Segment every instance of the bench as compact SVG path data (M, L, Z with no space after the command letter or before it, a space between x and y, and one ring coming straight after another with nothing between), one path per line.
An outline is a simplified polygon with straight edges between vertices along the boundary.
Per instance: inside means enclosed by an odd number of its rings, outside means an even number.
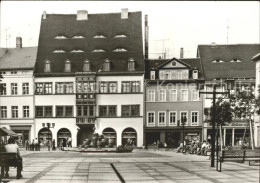
M17 159L17 155L16 153L4 152L0 152L0 159L1 173L1 177L4 177L4 172L6 168L6 171L9 170L9 167L17 167L18 163Z
M221 154L220 152L219 155L217 158L217 164L219 161L219 170L217 165L217 171L221 172L222 168L222 163L227 162L242 162L249 161L249 166L251 161L259 161L260 159L259 150L251 151L253 150L223 150Z

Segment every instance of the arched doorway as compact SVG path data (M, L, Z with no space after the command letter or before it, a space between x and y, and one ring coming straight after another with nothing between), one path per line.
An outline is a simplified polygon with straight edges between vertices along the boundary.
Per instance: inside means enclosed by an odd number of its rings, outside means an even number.
M94 131L93 127L80 127L80 128L77 133L77 146L81 145L83 144L83 140L84 142L88 137L88 139L91 138L94 132Z
M136 146L137 144L137 131L136 133L135 129L129 127L129 128L124 129L122 133L122 145L124 146L127 142L131 144L132 145Z
M108 139L108 144L109 142L108 146L111 147L116 147L117 143L116 132L113 128L105 128L102 133L102 134L105 136L103 137Z
M47 145L48 140L52 141L52 132L47 128L42 128L38 133L38 140L41 146L42 145Z
M71 140L71 132L66 128L61 128L57 133L57 141L58 147L62 142L64 138L66 140L69 139Z

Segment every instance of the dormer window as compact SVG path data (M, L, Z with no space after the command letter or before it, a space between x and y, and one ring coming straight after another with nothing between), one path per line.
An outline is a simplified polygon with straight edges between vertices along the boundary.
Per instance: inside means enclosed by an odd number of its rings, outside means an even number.
M72 50L71 53L83 53L85 51L78 49L76 50Z
M195 68L192 72L192 78L194 79L198 79L198 70Z
M44 63L44 72L46 73L51 72L51 64L49 60L46 60Z
M105 52L105 50L101 49L96 49L91 52Z
M134 71L135 69L135 62L133 58L130 58L128 61L128 71Z
M71 72L71 61L67 59L65 62L65 65L64 72Z
M123 48L118 48L114 50L112 51L114 52L126 52L127 50Z
M100 34L98 35L96 35L92 38L106 38L104 35Z
M90 70L90 64L89 59L88 61L87 59L83 61L83 71L85 72L89 72Z
M65 53L65 51L63 50L54 50L53 53Z
M151 80L155 80L155 71L150 71L150 78Z
M110 71L110 60L108 59L106 59L103 64L103 71Z
M243 61L236 59L234 59L229 62L241 62Z
M80 35L76 35L71 38L73 39L82 39L86 37Z
M114 38L126 38L127 36L123 34L119 34L119 35L114 36Z
M219 59L215 59L217 60L212 61L212 63L223 63L224 61Z
M57 36L53 38L55 39L59 39L59 40L63 39L67 39L67 37L65 36Z

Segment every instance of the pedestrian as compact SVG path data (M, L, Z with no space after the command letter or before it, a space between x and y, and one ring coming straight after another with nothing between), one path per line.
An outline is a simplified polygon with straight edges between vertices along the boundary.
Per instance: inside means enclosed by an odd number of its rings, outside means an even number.
M35 144L35 151L39 151L39 146L38 139L36 137L34 142Z
M72 147L72 140L70 136L68 139L68 147Z
M66 139L63 139L63 144L62 142L63 147L62 150L65 150L63 149L67 146L67 142Z
M35 147L35 143L33 138L32 145L32 149L30 150L34 151Z
M55 139L53 139L52 144L52 150L56 150L55 143Z
M51 141L49 139L47 142L48 151L50 151L51 147Z
M26 140L26 150L29 150L29 146L30 146L29 140Z

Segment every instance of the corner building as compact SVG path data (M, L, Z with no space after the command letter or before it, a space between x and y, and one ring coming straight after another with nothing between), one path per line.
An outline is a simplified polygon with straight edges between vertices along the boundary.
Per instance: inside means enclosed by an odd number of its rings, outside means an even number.
M122 145L130 138L135 142L136 146L143 146L143 84L144 70L142 36L142 17L141 12L130 12L126 9L122 9L122 13L94 14L89 14L84 10L78 11L76 15L47 14L44 12L42 17L37 58L35 70L35 112L36 130L40 140L44 143L49 138L55 139L57 143L62 139L72 137L72 146L76 146L80 144L94 133L102 134L113 141L115 146ZM46 127L46 122L51 124L50 132Z

